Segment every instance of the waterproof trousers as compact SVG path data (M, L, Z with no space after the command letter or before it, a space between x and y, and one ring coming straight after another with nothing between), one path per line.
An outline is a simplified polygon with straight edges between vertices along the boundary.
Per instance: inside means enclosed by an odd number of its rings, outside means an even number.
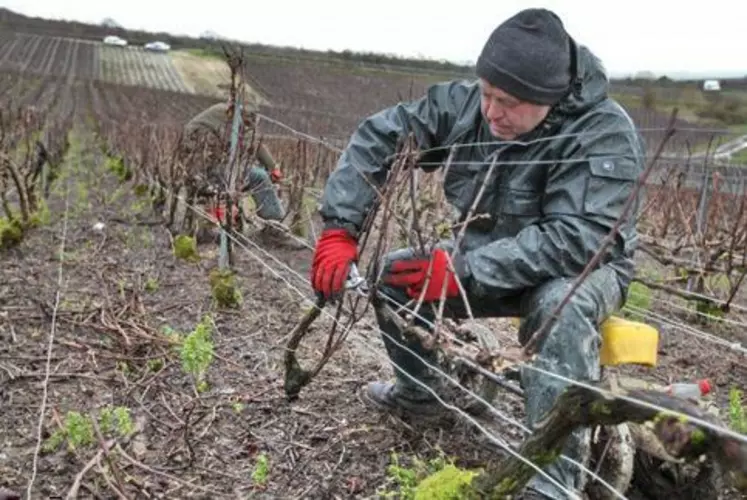
M256 206L257 215L263 219L279 221L284 218L285 212L268 172L264 168L256 166L250 166L245 169L243 190L253 198Z
M567 380L596 381L600 380L600 366L599 362L601 339L599 327L604 320L621 308L623 299L621 289L613 269L605 265L590 274L575 292L551 328L534 362L521 367L521 384L524 391L528 427L532 429L552 407L556 399L568 384ZM474 317L521 317L519 340L522 346L552 313L570 289L574 279L553 279L539 286L507 298L469 297ZM420 360L419 355L427 364L435 366L435 357L421 346L417 340L405 340L398 328L381 313L376 314L387 351L397 374L396 385L400 396L417 401L428 400L433 395L399 370L403 370L435 390L442 384L451 384ZM583 490L587 477L576 465L561 457L543 470L567 489L578 493ZM570 436L562 455L587 466L590 450L590 429L579 429ZM564 499L568 496L544 476L537 473L527 486L553 499ZM409 299L402 289L383 287L384 302L396 309L398 305L406 303ZM466 312L461 298L447 300L444 315L454 318L466 318ZM401 249L388 254L382 263L386 270L392 261L414 256L413 249ZM420 326L430 329L434 318L430 307L420 307ZM393 340L408 347L416 356L401 348Z

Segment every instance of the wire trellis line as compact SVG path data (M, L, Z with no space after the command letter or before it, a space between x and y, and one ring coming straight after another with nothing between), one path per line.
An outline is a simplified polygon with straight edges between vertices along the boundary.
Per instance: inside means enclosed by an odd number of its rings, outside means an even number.
M726 434L733 438L738 439L743 442L747 444L747 438L739 434L724 428L720 429L726 431ZM409 312L423 321L431 327L433 328L437 326L425 318L421 315L417 314L417 312L411 310L407 312ZM492 375L494 378L494 374L490 374L489 372L485 371L484 375L487 376ZM293 127L286 126L290 131L294 131ZM530 365L522 364L530 369L532 369ZM659 408L660 412L666 410L665 408ZM711 428L711 430L716 430L719 428ZM701 421L700 423L705 423L705 421ZM301 135L306 136L306 133ZM562 381L567 382L567 379ZM698 333L704 333L703 331ZM712 425L713 424L707 424Z
M327 145L323 142L325 141L317 140L307 134L301 134L301 136L306 138L307 139ZM489 378L495 376L495 374L493 374L487 371L483 371L480 373ZM189 206L190 210L194 211L194 207L186 202L187 201L180 197L178 197L182 203L184 203ZM274 273L272 274L277 274L272 267L268 266L268 269ZM206 217L205 216L204 212L203 214L199 214L204 218L205 218L210 221L210 219ZM397 341L393 339L390 338L392 337L385 334L384 334L396 343L397 343ZM419 315L415 312L414 316L415 315L419 316L421 319L425 319ZM307 300L310 298L304 296L304 294L300 294ZM304 282L307 286L309 284L308 283L305 279ZM294 130L290 127L288 127L289 130ZM256 257L256 254L252 254L253 257ZM533 368L530 366L526 366L530 369ZM330 148L334 150L338 148ZM263 262L264 265L267 266L267 264ZM524 366L523 362L520 366ZM374 328L378 329L375 325ZM435 326L432 324L431 322L431 326ZM249 250L245 248L245 250L247 250L248 251ZM410 349L406 349L404 350L408 350ZM477 370L475 371L479 371L481 370ZM572 382L571 385L573 385Z
M236 240L238 245L244 249L250 256L266 268L274 275L283 281L303 298L310 301L312 299L306 296L299 290L278 273L279 272L261 258L252 252L247 247ZM442 370L426 361L416 353L379 329L377 326L364 321L363 323L374 329L391 340L435 371L445 376ZM240 235L244 239L263 252L267 256L280 263L289 270L305 284L310 287L309 282L275 256L261 248L244 235ZM539 369L540 372L552 377L559 377L565 382L571 385L577 385L573 379L569 379L547 371ZM660 411L670 412L672 411L664 407L653 405L653 409ZM726 429L722 427L714 426L711 423L710 428L721 432ZM680 414L681 417L687 417L698 423L705 422L701 420L693 418L684 414ZM199 209L190 205L189 209L198 211L202 217L207 216ZM460 389L467 391L474 396L472 391L460 384ZM430 321L417 314L417 312L410 311L422 320L428 322ZM583 387L595 390L595 386L580 384ZM339 321L333 316L325 311L324 314L336 321ZM732 437L737 437L743 439L745 438L732 432ZM496 376L487 371L486 376ZM611 395L612 393L599 392L604 395ZM523 365L530 369L535 368L529 365ZM630 401L634 403L638 400L632 399ZM236 237L232 232L231 237ZM483 403L489 404L482 399ZM481 367L474 367L479 370ZM493 409L498 410L490 405ZM430 326L434 326L432 322Z
M684 418L688 418L692 421L718 432L725 432L731 437L736 438L744 442L745 437L730 431L722 427L713 425L703 420L685 414L674 412L670 409L631 398L622 397L621 399L627 400L633 404L641 403L641 405L657 411L665 412L665 414L669 414L673 413ZM548 371L524 364L527 369L534 369L548 376L558 378L570 385L580 386L610 397L617 397L617 395L609 391L605 391L595 386L574 380ZM379 329L376 325L372 325L364 320L363 324L377 330L380 334L385 336L393 342L428 366L433 370L451 381L454 381L438 367L428 362L406 346ZM306 300L311 300L311 298L306 296L286 279L274 268L253 252L237 240L237 244L241 247L255 260L297 292L300 296ZM274 260L279 261L295 275L299 277L307 285L309 285L308 281L302 278L298 273L271 254L260 247L244 235L240 235L248 242ZM332 315L324 310L324 314L336 322L340 321ZM471 390L457 383L460 389L464 390L475 396ZM619 498L626 498L616 491L615 496ZM490 405L478 396L477 399L488 405ZM428 322L430 321L420 316L421 320ZM488 373L486 376L494 375ZM429 323L433 327L434 323ZM600 482L605 482L599 478ZM426 387L432 393L434 392Z
M430 147L419 150L419 154L425 154L430 152L471 147L502 146L514 145L519 146L524 146L562 139L597 137L605 137L616 134L659 132L665 132L667 127L639 127L633 126L633 128L608 129L600 132L595 130L572 133L555 134L526 141L507 140L473 141L448 145ZM262 118L296 135L324 145L342 154L342 149L327 142L319 136L315 136L298 130L261 112L256 114ZM690 127L677 127L678 133L685 132L692 132L716 134L733 135L738 139L739 135L727 129L702 129ZM681 158L685 159L689 156L695 158L703 158L706 154L696 153L690 153Z

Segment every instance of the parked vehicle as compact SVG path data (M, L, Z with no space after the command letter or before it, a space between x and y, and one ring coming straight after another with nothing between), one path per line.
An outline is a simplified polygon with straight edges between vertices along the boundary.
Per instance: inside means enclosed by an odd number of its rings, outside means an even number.
M717 80L705 80L702 87L704 91L719 91L721 90L721 86L719 81Z
M161 52L166 52L170 50L170 45L164 42L160 41L153 41L155 42L150 42L144 45L144 49L148 51Z
M120 37L112 35L111 35L104 38L103 43L107 45L120 46L125 47L123 46L127 46L128 42L124 39Z

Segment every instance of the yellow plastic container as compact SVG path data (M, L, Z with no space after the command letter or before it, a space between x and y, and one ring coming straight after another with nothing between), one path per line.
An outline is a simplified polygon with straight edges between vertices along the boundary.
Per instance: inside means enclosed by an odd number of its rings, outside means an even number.
M655 366L657 361L659 334L658 330L647 324L629 320L616 316L612 316L602 323L601 328L602 344L600 352L600 365L605 366L614 366L624 364L635 364L649 366ZM510 321L514 327L519 328L521 319L514 317Z
M624 364L636 364L650 366L655 366L657 361L659 334L658 330L648 324L624 319L613 315L601 324L602 344L600 354L600 362L602 366L614 366Z

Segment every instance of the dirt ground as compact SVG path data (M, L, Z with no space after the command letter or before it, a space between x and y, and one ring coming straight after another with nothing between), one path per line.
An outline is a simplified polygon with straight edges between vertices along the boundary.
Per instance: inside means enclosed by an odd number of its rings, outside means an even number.
M150 213L144 203L102 169L102 160L83 136L68 155L66 173L52 191L49 222L30 233L20 246L3 255L0 288L0 423L0 485L24 493L33 477L32 498L63 498L72 491L82 498L116 498L112 492L124 488L132 498L367 498L393 488L387 469L392 453L430 458L442 452L468 467L477 467L503 456L478 429L461 422L453 428L417 427L371 410L361 402L357 393L367 382L393 376L378 335L371 326L357 326L339 352L295 402L289 403L283 395L283 344L313 294L306 280L311 251L289 251L247 243L235 253L242 303L237 310L217 309L212 302L207 275L217 264L216 245L201 245L199 263L174 258L169 234L159 226L147 225ZM743 356L663 326L666 336L660 354L660 366L647 376L662 381L709 377L714 383L715 396L724 405L729 387L743 386L747 375ZM106 405L129 408L135 435L118 436L88 429L89 441L74 448L48 446L58 430L64 427L67 411L99 416ZM207 385L199 395L168 335L192 332L206 313L212 315L214 355L206 376ZM318 359L329 320L321 318L304 345L315 349L301 354ZM521 400L507 393L498 397L497 408L515 418L522 419ZM521 438L520 428L495 420L485 425L512 444ZM41 402L45 402L41 451L35 461ZM261 478L262 457L266 457L266 476ZM625 369L643 373L651 370Z

